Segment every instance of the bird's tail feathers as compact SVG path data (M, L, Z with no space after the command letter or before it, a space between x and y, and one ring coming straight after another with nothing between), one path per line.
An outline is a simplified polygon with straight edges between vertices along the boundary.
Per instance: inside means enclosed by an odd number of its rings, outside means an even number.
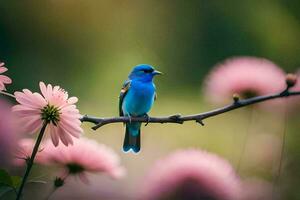
M131 149L134 153L138 153L139 152L141 147L140 137L140 125L136 130L136 127L134 128L130 126L131 124L130 125L126 124L125 139L124 137L123 150L125 152L129 152Z

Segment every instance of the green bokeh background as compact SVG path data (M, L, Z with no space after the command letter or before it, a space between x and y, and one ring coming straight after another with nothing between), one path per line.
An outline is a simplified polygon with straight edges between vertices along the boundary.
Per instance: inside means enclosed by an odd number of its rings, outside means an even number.
M39 81L60 85L72 95L79 97L78 107L81 113L99 116L117 116L118 95L122 84L133 66L142 63L149 63L165 74L155 80L158 92L158 98L150 115L189 114L208 110L214 107L205 102L201 90L204 77L215 64L229 57L243 55L265 57L275 62L287 72L295 72L300 65L300 1L272 0L221 1L189 0L140 1L118 0L113 1L91 0L7 1L1 0L0 5L0 59L5 62L9 70L8 74L15 82L8 88L10 92L26 88L37 91ZM89 130L90 125L86 123L85 135L114 148L121 156L122 162L129 169L127 178L117 183L111 182L112 188L118 188L125 193L134 193L134 189L144 174L154 161L175 150L196 147L214 152L223 156L236 166L243 148L244 137L250 132L248 139L263 134L269 134L281 140L285 124L287 128L287 141L284 155L283 170L279 183L284 199L300 199L297 188L300 183L299 136L299 115L289 117L286 124L283 116L248 108L230 113L207 120L205 128L194 123L161 125L152 124L143 128L142 151L139 155L122 154L121 149L124 131L121 124L105 126L96 132ZM257 176L273 183L278 169L279 152L272 155L271 165L266 167L260 163L250 164L246 161L252 150L247 145L239 172L242 178Z

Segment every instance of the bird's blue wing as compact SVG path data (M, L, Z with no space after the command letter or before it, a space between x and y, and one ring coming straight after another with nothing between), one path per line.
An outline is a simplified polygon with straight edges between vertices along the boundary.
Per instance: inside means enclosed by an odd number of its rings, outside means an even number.
M122 87L119 97L119 116L124 116L124 114L122 108L123 101L130 87L131 81L132 80L126 80Z

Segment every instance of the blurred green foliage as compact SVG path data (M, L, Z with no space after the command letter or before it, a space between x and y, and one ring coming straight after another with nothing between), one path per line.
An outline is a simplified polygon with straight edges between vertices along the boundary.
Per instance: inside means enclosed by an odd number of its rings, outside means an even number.
M184 114L199 112L212 108L203 102L201 91L203 78L215 64L231 56L248 55L268 58L289 72L295 71L300 65L300 1L284 0L248 0L244 1L192 0L187 1L175 0L152 1L124 0L106 1L88 0L59 0L41 1L37 0L21 1L4 1L0 2L0 60L5 62L9 69L8 74L15 81L9 88L9 92L26 88L38 90L38 81L60 85L68 90L70 94L80 98L79 107L82 112L102 116L112 116L117 115L118 96L120 88L132 67L141 63L149 63L166 74L156 80L158 91L158 99L151 114L166 115L176 112ZM270 132L278 137L282 134L283 119L268 113L257 114L256 122L251 122L247 109L211 119L205 128L193 124L179 125L151 125L143 130L143 152L139 157L123 155L123 159L129 169L129 181L135 182L134 174L142 174L153 161L174 149L189 147L198 147L216 152L224 156L236 165L248 127L261 125L261 129L253 129L251 133ZM300 198L296 188L300 184L299 135L299 119L289 118L286 154L289 161L285 166L289 169L284 172L284 180L288 188L285 192L289 200ZM94 135L87 127L86 135L112 146L119 152L123 137L122 125L111 125L100 130ZM275 157L274 165L264 170L253 169L241 171L242 176L251 175L261 176L272 182L279 161ZM139 170L132 167L139 162Z
M202 79L211 67L216 63L230 56L243 55L253 55L269 58L288 71L294 71L300 64L300 37L300 29L298 9L299 1L268 0L264 1L255 0L241 1L207 1L203 0L179 1L86 1L41 1L0 1L0 49L1 59L6 61L17 81L13 87L20 88L24 86L35 87L37 81L42 80L66 84L78 94L88 96L90 91L109 91L108 84L113 87L124 79L131 67L139 63L150 63L165 72L166 76L161 81L160 88L168 92L173 92L179 89L192 91L199 88Z

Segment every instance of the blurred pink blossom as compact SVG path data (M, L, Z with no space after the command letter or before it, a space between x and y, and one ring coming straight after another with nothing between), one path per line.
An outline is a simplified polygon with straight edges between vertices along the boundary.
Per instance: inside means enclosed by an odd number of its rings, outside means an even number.
M11 113L11 105L2 99L0 99L0 167L3 167L10 166L11 162L13 159L13 153L12 153L14 149L17 144L18 137L17 136L17 132L14 127L13 120Z
M191 200L196 199L207 199L230 200L234 200L239 196L240 190L240 180L236 175L231 165L225 160L211 153L198 150L185 150L176 152L169 156L157 162L148 174L145 179L140 199L147 200L178 199L187 199Z
M30 139L26 138L28 139L23 139L19 140L17 147L16 145L14 152L15 150L14 158L15 156L14 163L17 166L21 166L25 165L25 161L30 158L34 147L35 141L32 139ZM44 151L44 146L42 143L39 148L39 150L35 158L34 162L39 164L41 159L45 160L42 157L44 156L43 149Z
M81 122L79 119L80 115L75 103L79 100L75 97L68 98L68 93L58 86L53 87L49 83L47 86L42 82L40 82L40 88L42 95L38 93L33 93L27 89L24 89L23 92L15 92L16 99L19 104L13 107L13 111L15 112L22 122L23 127L25 131L31 133L35 133L40 130L45 120L48 124L46 129L46 133L50 134L53 143L56 147L59 143L59 139L64 145L68 146L68 144L73 144L72 136L78 138L83 131L81 127L80 128Z
M106 146L102 144L97 143L96 141L85 138L81 138L74 141L74 145L67 147L63 145L59 145L55 148L49 141L46 146L44 152L43 160L41 160L41 163L47 165L57 165L63 169L62 173L61 178L65 178L69 175L75 175L79 177L84 183L88 183L87 173L97 173L99 172L106 173L114 178L119 178L125 175L125 170L120 164L120 160L117 154L113 150Z
M4 75L0 75L0 91L5 90L6 90L5 85L6 84L11 84L12 82L12 80L8 77ZM4 66L5 64L0 62L0 74L1 74L7 71L8 69L5 67Z
M265 95L283 91L286 87L285 82L285 73L276 65L270 61L266 59L262 58L250 57L235 57L225 60L222 64L217 64L211 72L206 79L204 88L206 97L213 103L223 103L229 100L235 93L239 95L243 98L247 98L260 95Z

